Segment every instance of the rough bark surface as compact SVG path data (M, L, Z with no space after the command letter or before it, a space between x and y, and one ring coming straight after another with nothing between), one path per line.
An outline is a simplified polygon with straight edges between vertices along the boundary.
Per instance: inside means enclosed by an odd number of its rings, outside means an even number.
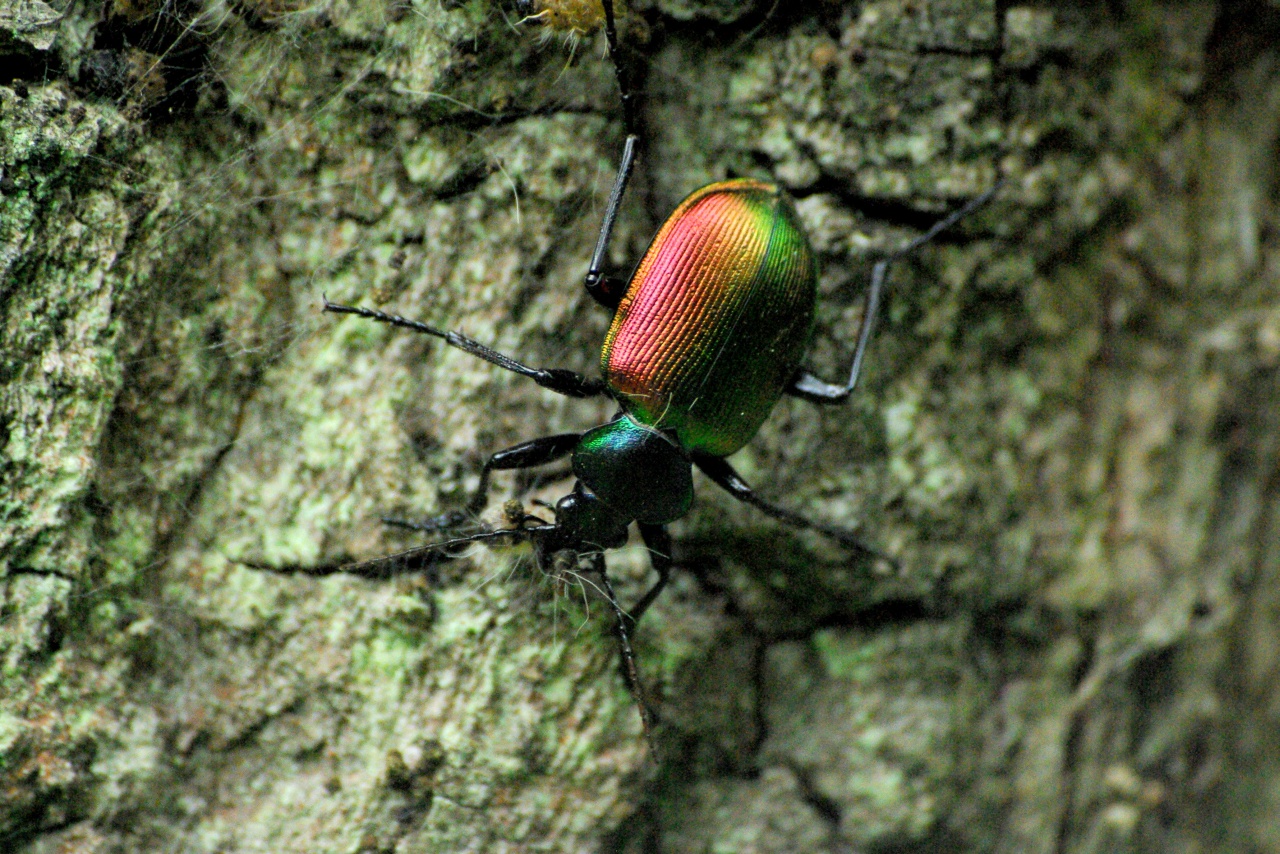
M598 33L562 44L493 2L294 0L0 0L0 849L20 851L278 851L1279 852L1280 434L1280 5L1273 0L1015 4L985 0L634 3L623 34L645 66L644 157L620 222L611 261L625 268L678 199L701 184L736 174L772 178L790 189L824 267L812 367L835 378L848 358L870 263L1004 175L992 205L897 268L863 389L841 409L785 400L734 465L767 496L823 520L854 526L898 563L892 570L861 565L832 543L782 528L700 482L695 512L674 528L679 576L640 627L637 654L660 720L658 762L649 762L598 596L534 571L515 552L480 550L433 575L382 584L304 571L384 554L418 542L377 520L459 508L487 453L525 439L600 424L610 407L560 398L434 341L318 310L322 297L396 311L471 335L534 364L594 372L607 319L580 287L622 136L617 95ZM644 590L647 558L637 545L609 555L624 600ZM552 501L569 487L561 477L531 495ZM517 485L500 477L494 507Z

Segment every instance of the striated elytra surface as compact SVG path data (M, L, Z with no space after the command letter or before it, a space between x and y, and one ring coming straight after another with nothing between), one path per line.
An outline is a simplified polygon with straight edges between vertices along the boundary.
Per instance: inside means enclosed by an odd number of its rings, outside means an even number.
M637 267L607 334L601 359L603 375L624 406L639 422L673 432L685 449L726 457L747 443L776 404L811 340L817 273L815 260L791 202L777 185L743 180L708 185L681 202L659 231Z

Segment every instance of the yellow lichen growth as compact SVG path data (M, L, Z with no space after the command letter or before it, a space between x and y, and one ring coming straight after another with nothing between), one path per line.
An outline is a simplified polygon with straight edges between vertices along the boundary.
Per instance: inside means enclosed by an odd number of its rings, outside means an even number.
M603 25L605 18L601 0L518 0L516 8L524 17L522 22L536 22L545 27L545 35L561 35L568 42L573 43L592 34ZM619 5L615 2L615 15Z

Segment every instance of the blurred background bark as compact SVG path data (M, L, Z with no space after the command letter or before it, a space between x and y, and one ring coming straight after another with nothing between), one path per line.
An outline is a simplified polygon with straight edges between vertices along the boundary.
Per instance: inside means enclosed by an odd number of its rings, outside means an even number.
M870 263L1004 175L992 205L897 268L863 388L835 411L786 400L734 465L768 497L831 523L854 525L899 565L877 573L828 542L783 529L699 482L695 513L674 527L679 577L641 626L636 651L659 717L659 762L649 763L599 599L501 550L477 552L429 577L385 583L294 574L417 544L378 520L459 508L487 453L528 438L600 424L609 406L559 398L430 340L318 312L322 294L455 328L534 364L594 372L607 319L579 286L624 134L602 36L551 37L507 3L428 0L4 0L0 7L0 623L0 847L14 851L1280 852L1279 528L1275 513L1280 435L1280 5L1273 0L1016 4L989 0L869 0L861 3L644 0L627 10L622 32L643 88L644 151L610 259L625 270L675 203L704 182L740 174L777 180L792 193L824 267L812 366L834 378L848 360ZM644 590L647 558L637 545L609 555L625 600ZM567 477L533 485L549 501L570 486Z

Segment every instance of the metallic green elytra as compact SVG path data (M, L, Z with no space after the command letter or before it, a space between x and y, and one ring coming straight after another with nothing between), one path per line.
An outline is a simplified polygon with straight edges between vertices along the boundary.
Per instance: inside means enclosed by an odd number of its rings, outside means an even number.
M664 524L684 516L691 506L693 495L690 459L669 437L650 427L639 424L625 414L611 422L587 431L581 438L573 452L572 465L574 473L591 492L604 497L610 507L626 517L643 523Z
M605 382L635 421L671 432L686 450L723 458L739 449L754 435L792 379L811 339L816 295L816 261L789 198L776 184L738 179L706 186L686 198L661 227L635 272L616 312L601 355Z

